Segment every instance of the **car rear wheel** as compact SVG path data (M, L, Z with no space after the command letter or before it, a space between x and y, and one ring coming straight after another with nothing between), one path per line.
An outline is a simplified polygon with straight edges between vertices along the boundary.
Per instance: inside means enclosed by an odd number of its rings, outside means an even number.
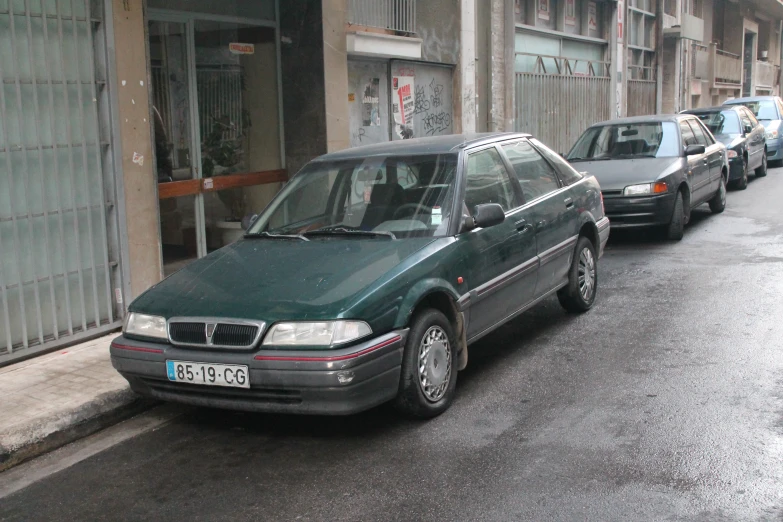
M756 177L765 177L767 174L767 167L768 165L766 151L764 151L762 158L762 162L760 166L755 170L755 173Z
M710 210L714 213L721 213L725 210L726 204L726 184L725 177L721 175L720 185L718 190L709 203Z
M667 228L667 237L671 240L681 240L684 234L684 226L685 222L684 207L682 192L677 192L676 199L671 220Z
M736 182L736 188L739 190L745 190L748 185L748 170L747 159L743 157L742 175Z
M398 395L394 404L399 411L406 415L417 418L432 418L444 412L450 406L455 394L457 372L456 345L453 327L442 312L432 309L426 309L415 316L411 326L404 350Z
M594 304L597 287L597 257L595 248L592 242L584 236L580 236L576 246L575 255L570 268L568 285L557 292L559 302L568 312L575 313L587 312Z

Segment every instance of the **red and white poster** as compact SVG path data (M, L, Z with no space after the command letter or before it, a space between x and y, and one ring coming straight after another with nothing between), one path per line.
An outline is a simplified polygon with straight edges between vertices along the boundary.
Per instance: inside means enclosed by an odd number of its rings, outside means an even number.
M618 26L618 42L623 42L623 33L624 11L624 0L618 0L617 14Z
M565 24L571 26L576 26L576 19L575 0L565 0Z
M233 42L229 44L229 50L232 54L249 55L254 54L254 44L246 43L239 43Z
M597 23L597 7L595 2L588 2L588 31L597 31L598 28Z
M399 137L406 139L412 137L413 129L413 123L412 119L415 107L414 92L415 76L395 76L392 80L393 93L392 96L392 109L395 126L395 131Z
M542 20L550 20L550 9L549 0L538 0L538 18Z

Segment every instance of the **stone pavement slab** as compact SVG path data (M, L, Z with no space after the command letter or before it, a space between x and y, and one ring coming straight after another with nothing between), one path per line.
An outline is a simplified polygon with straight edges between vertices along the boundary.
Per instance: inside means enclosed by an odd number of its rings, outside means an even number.
M90 433L129 415L141 406L138 398L129 388L127 382L112 367L109 356L109 346L116 333L9 366L0 369L0 471L32 457Z

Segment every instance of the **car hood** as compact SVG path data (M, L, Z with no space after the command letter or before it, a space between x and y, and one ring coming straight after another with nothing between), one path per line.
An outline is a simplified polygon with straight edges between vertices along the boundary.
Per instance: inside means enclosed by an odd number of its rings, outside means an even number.
M739 134L718 134L720 135L715 135L715 139L726 146L729 149L733 148L740 145L743 141L743 137Z
M599 183L602 191L613 190L621 190L630 185L641 183L650 182L667 175L681 167L682 159L675 157L668 157L664 158L642 158L610 160L587 162L577 162L572 165L579 171L583 171L595 176Z
M132 303L130 310L166 317L183 316L221 317L262 320L269 323L287 319L308 320L335 319L381 277L390 272L412 254L433 242L433 238L378 239L368 238L320 238L307 241L276 239L245 239L223 248L189 265L151 288Z

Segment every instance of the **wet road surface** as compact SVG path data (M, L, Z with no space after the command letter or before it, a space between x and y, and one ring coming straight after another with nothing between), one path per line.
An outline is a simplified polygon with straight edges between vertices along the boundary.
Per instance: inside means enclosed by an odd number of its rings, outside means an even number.
M566 520L783 520L783 169L771 169L767 179L752 180L747 191L729 193L727 211L713 216L705 207L695 212L682 242L670 243L650 234L614 234L599 268L599 292L595 309L582 316L566 315L553 298L471 347L469 368L458 376L458 396L449 412L429 422L408 422L384 407L350 418L310 418L230 413L190 408L170 423L130 438L0 500L0 520Z

